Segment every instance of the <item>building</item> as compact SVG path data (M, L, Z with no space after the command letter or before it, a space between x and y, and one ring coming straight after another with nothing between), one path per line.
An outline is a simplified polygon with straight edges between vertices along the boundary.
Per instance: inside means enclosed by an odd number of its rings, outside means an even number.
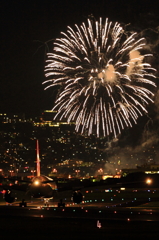
M159 174L159 164L158 164L152 163L154 164L145 164L140 166L136 166L138 167L134 169L128 169L130 168L124 169L122 169L122 176L124 177L128 175L129 173L133 173L142 172L146 174Z

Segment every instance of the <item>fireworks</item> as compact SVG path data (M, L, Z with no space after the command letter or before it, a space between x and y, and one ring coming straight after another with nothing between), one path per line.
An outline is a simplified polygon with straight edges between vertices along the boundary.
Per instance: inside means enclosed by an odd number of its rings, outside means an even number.
M147 112L146 105L153 101L153 90L156 85L154 81L155 77L154 72L156 71L146 60L151 54L145 53L145 38L137 39L137 33L130 34L126 34L120 24L109 22L107 18L104 23L100 17L99 21L93 22L88 19L88 24L82 23L81 26L76 25L74 30L70 27L67 28L67 33L61 33L62 37L55 40L54 45L53 53L48 53L48 57L45 72L48 79L43 83L48 85L45 89L49 87L59 86L59 90L53 110L57 110L56 118L61 119L66 118L68 122L74 121L76 126L75 128L77 132L90 134L95 133L98 137L111 135L115 137L126 127L131 127L133 123L137 123L137 118Z

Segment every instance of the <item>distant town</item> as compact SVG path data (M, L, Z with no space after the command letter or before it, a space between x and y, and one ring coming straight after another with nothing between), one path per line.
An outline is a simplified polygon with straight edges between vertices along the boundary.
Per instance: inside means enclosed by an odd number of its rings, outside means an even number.
M115 144L111 147L108 145L110 144L106 138L97 138L93 135L89 137L86 135L81 135L75 132L73 122L68 124L66 121L57 121L53 120L56 112L49 111L45 110L39 117L30 118L26 118L24 114L14 114L0 113L0 175L9 176L32 177L36 175L36 139L40 140L39 141L41 166L41 173L51 177L68 178L83 178L111 176L118 177L121 175L121 169L130 168L136 168L140 163L149 164L153 163L156 159L156 147L147 148L143 149L142 153L133 152L133 150L128 152L126 160L120 155L116 149Z

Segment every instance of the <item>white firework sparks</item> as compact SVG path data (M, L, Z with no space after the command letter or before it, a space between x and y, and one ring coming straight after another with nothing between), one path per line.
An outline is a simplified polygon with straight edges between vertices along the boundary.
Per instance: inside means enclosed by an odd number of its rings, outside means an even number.
M48 57L45 72L48 79L44 83L48 84L46 88L59 85L60 88L53 110L57 110L56 118L66 118L68 122L74 121L76 126L76 131L82 134L86 131L88 135L94 133L98 136L107 136L111 134L115 137L126 127L131 127L143 113L147 113L146 105L153 101L152 99L154 95L152 91L155 86L154 80L155 76L154 73L156 70L152 68L150 64L146 62L146 58L152 54L141 54L144 49L145 42L144 38L137 39L137 33L134 33L127 37L119 23L112 24L107 18L104 24L101 19L93 23L88 18L88 23L80 26L75 25L75 30L68 26L67 33L61 33L63 36L54 42L54 46L53 53L48 53Z

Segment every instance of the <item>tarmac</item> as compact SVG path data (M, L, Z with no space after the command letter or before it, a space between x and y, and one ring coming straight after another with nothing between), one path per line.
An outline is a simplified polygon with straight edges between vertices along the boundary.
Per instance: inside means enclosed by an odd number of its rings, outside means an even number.
M43 201L36 199L27 201L27 207L19 207L19 201L12 204L6 204L3 199L0 202L0 239L7 240L11 238L16 239L28 239L26 240L35 239L53 239L57 240L72 239L76 240L77 239L83 240L88 239L104 239L102 240L111 239L129 239L127 240L136 239L148 239L157 238L159 234L159 205L157 201L151 205L151 203L143 202L125 202L116 205L109 202L86 202L79 204L75 204L71 202L67 201L64 207L58 207L58 202L54 200L50 200L48 204L44 204Z
M148 239L157 238L159 231L158 225L159 223L158 219L158 215L152 214L146 214L142 215L137 213L132 216L130 212L126 210L119 213L110 211L106 211L102 213L98 213L93 209L89 208L87 212L82 208L83 212L79 209L75 209L75 212L73 208L65 209L66 210L54 208L57 210L47 208L41 209L20 208L16 207L0 207L0 233L1 239L7 240L11 238L16 239L39 239L54 239L58 240L69 239L85 239L117 239ZM150 217L153 215L153 218Z

